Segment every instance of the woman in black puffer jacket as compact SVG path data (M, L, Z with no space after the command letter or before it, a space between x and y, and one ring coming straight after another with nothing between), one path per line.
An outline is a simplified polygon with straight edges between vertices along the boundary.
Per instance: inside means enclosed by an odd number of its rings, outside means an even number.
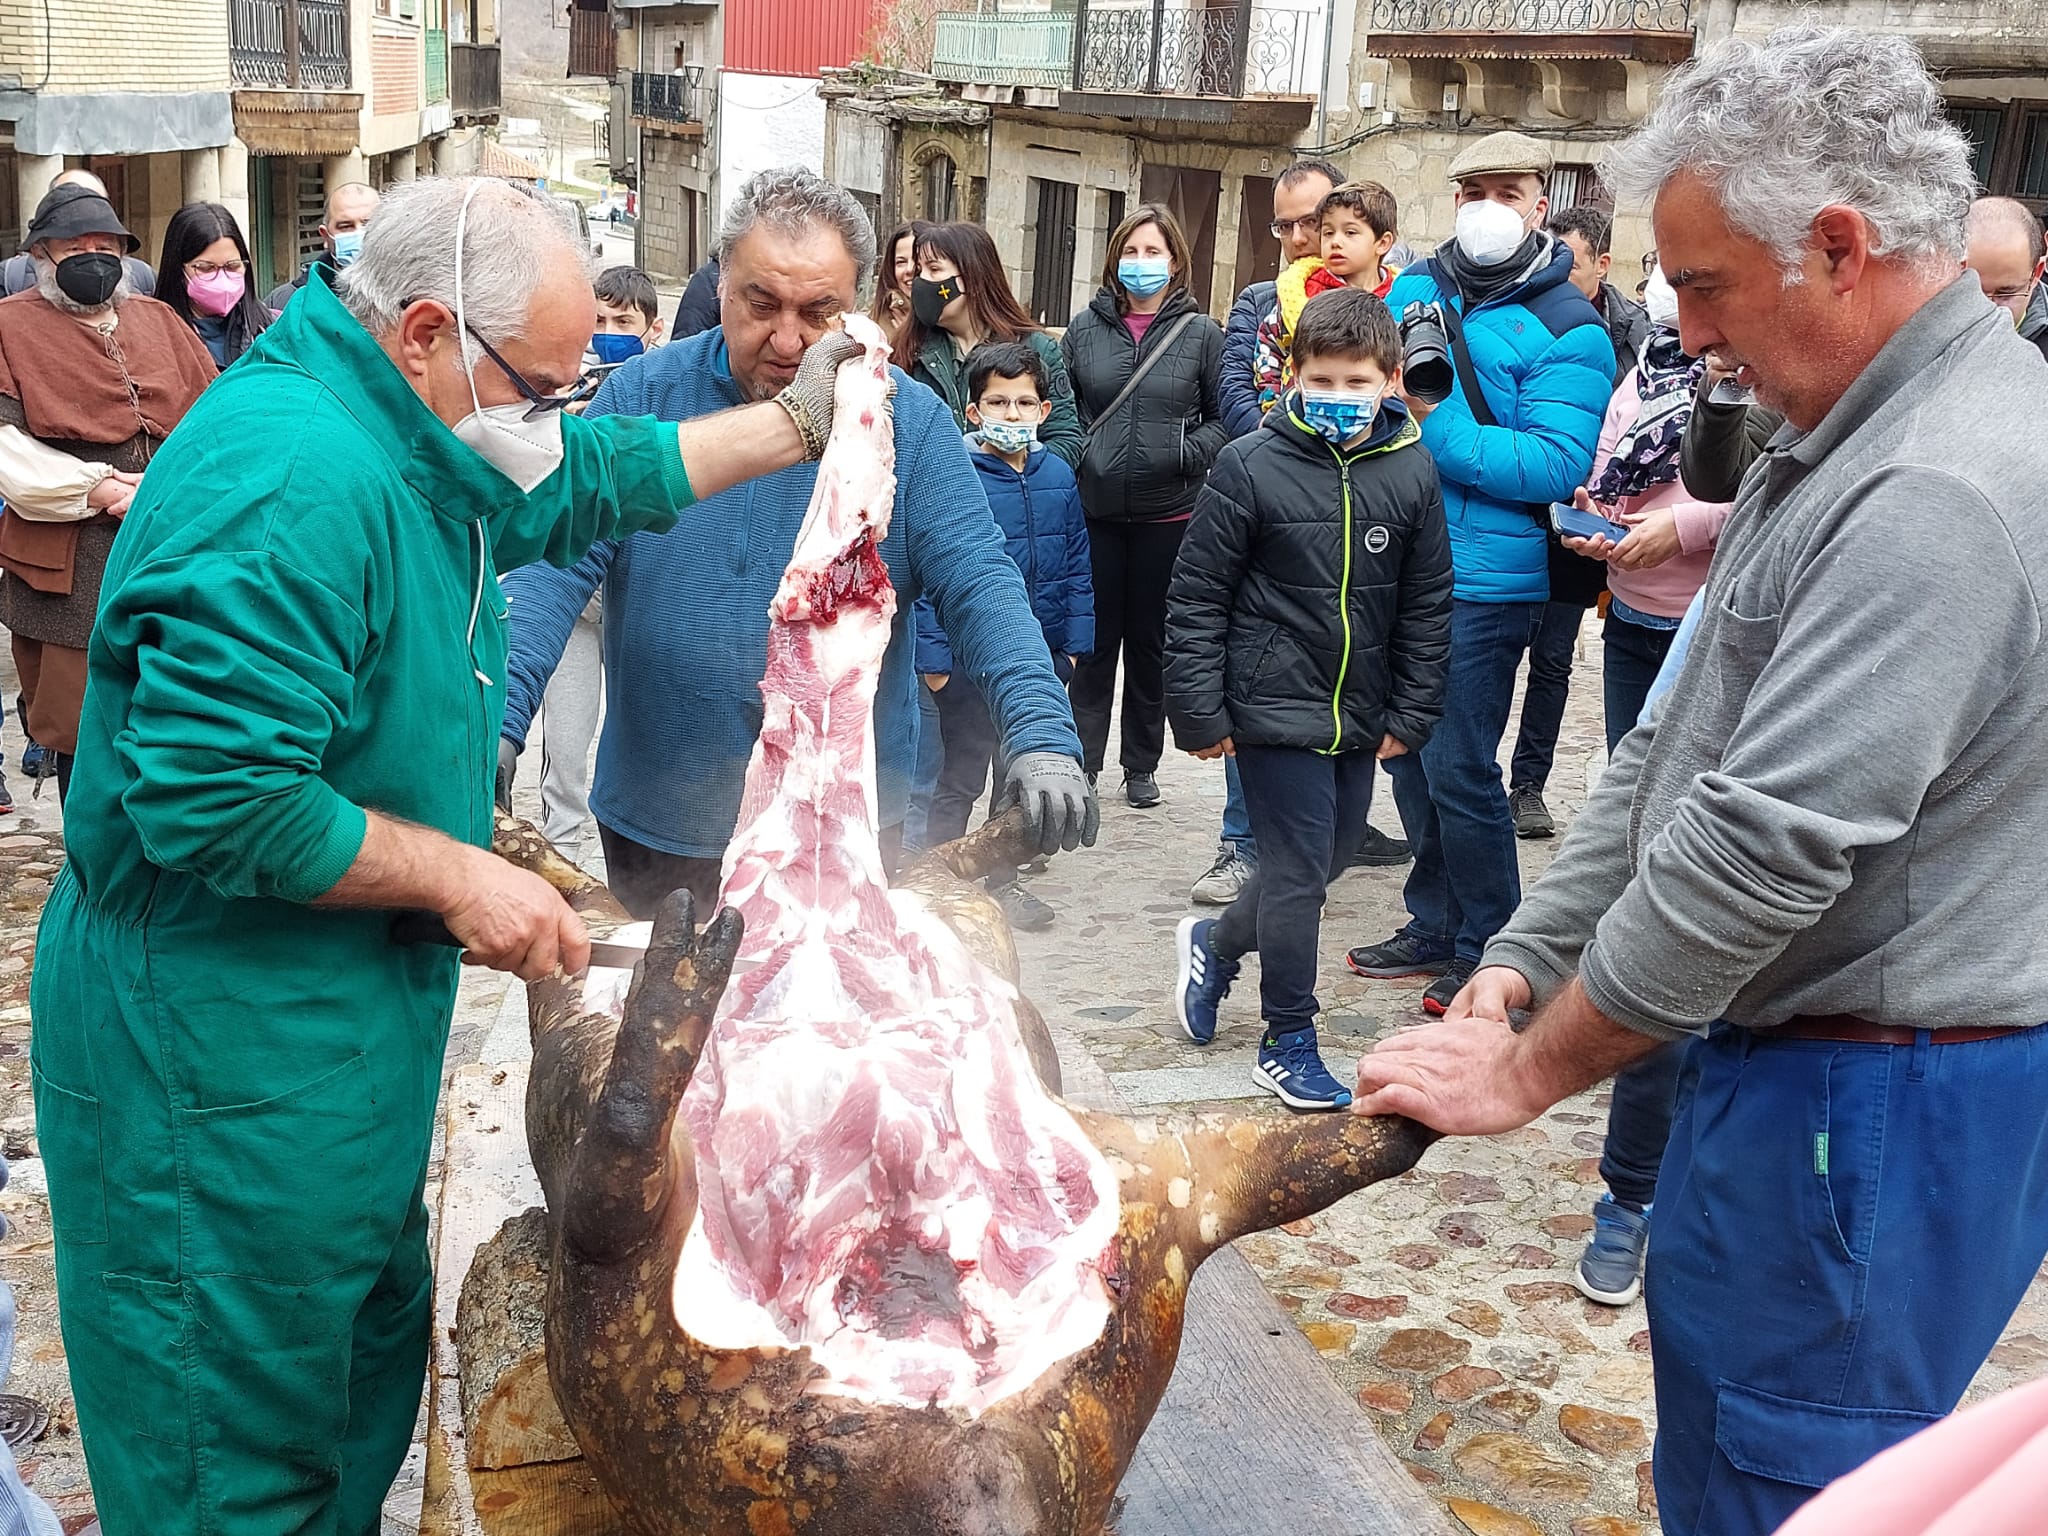
M1091 779L1103 766L1120 651L1124 670L1120 757L1127 801L1140 808L1159 802L1155 772L1164 746L1163 659L1167 592L1178 549L1207 471L1229 438L1217 396L1223 334L1186 290L1191 258L1186 238L1171 213L1160 205L1142 205L1127 217L1110 238L1101 292L1071 323L1061 343L1086 436L1077 474L1089 530L1096 617L1096 648L1078 666L1069 692ZM1152 362L1126 398L1117 398L1147 359Z

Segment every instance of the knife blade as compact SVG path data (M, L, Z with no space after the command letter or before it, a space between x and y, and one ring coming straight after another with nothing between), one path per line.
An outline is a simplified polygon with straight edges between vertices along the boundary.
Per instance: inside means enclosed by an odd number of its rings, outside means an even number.
M453 933L438 914L423 910L406 910L400 912L391 923L391 936L394 942L406 945L433 945L463 949L467 947ZM589 966L596 968L633 969L645 958L645 945L615 940L592 939Z

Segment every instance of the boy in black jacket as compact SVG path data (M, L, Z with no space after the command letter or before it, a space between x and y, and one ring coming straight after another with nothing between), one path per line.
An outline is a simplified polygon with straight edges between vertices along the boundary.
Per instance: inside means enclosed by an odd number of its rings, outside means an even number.
M1348 1106L1352 1095L1326 1068L1317 1050L1315 981L1321 908L1327 885L1363 834L1375 761L1422 748L1442 711L1453 590L1449 544L1436 468L1399 396L1398 328L1382 299L1349 288L1316 296L1302 311L1292 341L1295 384L1259 430L1224 449L1203 490L1175 567L1169 594L1165 673L1166 710L1178 745L1201 758L1235 755L1260 856L1256 874L1221 918L1189 918L1179 926L1175 1011L1190 1039L1206 1044L1244 953L1260 954L1263 1031L1253 1079L1299 1111Z

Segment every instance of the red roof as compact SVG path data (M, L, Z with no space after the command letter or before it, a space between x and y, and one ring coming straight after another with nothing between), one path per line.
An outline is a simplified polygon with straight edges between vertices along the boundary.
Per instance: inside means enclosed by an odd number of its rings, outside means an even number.
M854 61L884 6L883 0L726 0L723 68L737 72L810 77L827 67L844 67Z

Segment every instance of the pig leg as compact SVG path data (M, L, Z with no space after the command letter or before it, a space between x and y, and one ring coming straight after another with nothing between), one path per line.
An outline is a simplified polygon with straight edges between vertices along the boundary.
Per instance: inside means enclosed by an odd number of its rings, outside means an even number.
M672 1122L725 988L743 928L737 912L723 910L699 936L693 932L693 905L687 891L670 895L657 913L646 958L628 996L606 1077L575 1152L564 1209L564 1237L579 1256L596 1264L614 1263L659 1231L675 1184L669 1155Z

